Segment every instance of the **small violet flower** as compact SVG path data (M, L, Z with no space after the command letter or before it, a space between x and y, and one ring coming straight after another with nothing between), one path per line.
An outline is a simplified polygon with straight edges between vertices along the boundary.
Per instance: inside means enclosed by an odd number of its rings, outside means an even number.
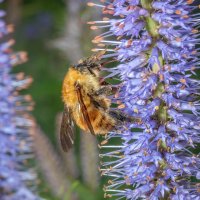
M102 21L89 22L91 29L103 28L107 30L93 40L97 45L96 51L106 49L108 53L103 56L115 60L120 63L114 68L104 68L109 74L106 78L120 78L119 91L112 101L119 104L118 108L128 115L139 120L138 122L126 123L120 134L115 132L109 133L106 140L101 144L101 149L105 150L100 156L105 158L101 170L103 175L109 177L108 184L105 188L105 197L116 197L116 199L130 199L135 200L139 199L160 200L200 200L200 161L197 149L200 139L200 103L199 99L200 91L200 81L195 78L195 70L199 68L200 63L199 59L200 55L198 46L200 21L199 7L194 5L193 0L119 0L106 1L102 0L100 4L89 2L89 6L100 7L105 16ZM115 141L115 145L105 144L109 142Z
M29 133L29 129L32 125L32 121L28 115L27 111L32 109L31 97L28 95L19 95L19 90L26 88L31 83L32 79L28 77L24 77L24 73L13 74L11 73L12 67L22 62L26 61L26 53L22 52L16 53L12 53L11 47L15 41L13 40L6 41L4 37L14 29L11 25L6 25L2 17L0 20L0 37L1 41L0 46L0 200L36 200L40 199L34 194L34 181L36 177L34 171L26 168L25 163L28 159L32 158L31 143L32 143L31 138ZM5 15L4 11L0 10L0 18ZM32 189L28 188L29 185Z

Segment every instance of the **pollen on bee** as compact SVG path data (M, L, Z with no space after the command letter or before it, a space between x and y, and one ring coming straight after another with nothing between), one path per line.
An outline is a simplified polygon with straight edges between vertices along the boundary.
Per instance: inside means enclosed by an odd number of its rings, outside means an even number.
M122 109L125 108L125 104L120 104L118 107L118 109Z

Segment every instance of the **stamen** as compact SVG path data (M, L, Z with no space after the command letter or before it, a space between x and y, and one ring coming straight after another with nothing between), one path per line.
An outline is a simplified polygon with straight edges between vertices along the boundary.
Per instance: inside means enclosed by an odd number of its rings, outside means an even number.
M92 2L88 2L87 5L91 7L95 6L105 8L105 6L104 5L96 4Z

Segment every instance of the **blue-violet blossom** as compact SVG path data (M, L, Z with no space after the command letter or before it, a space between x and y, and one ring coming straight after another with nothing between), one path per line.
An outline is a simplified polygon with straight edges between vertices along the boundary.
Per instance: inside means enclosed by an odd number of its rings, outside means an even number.
M15 41L12 39L6 41L4 36L12 32L13 28L11 25L6 25L2 18L5 14L4 10L0 10L0 40L1 38L0 47L0 200L38 200L39 198L34 194L35 188L34 184L35 176L33 169L27 169L25 165L27 159L32 158L31 143L32 143L31 138L29 133L29 129L32 125L32 121L28 115L27 111L32 109L31 97L28 95L19 95L19 90L26 88L31 83L32 79L29 77L24 77L24 73L11 74L12 67L22 62L26 61L26 52L13 53L11 47Z
M200 67L199 55L199 34L200 20L199 7L194 5L193 0L103 0L99 3L88 2L89 6L100 7L105 16L102 21L95 21L89 22L92 30L102 28L107 30L92 41L97 44L96 51L106 49L107 53L103 57L119 61L116 67L103 69L109 72L108 77L115 79L120 78L119 91L112 100L119 104L118 108L128 115L139 120L135 123L127 123L121 129L121 133L116 132L108 134L107 140L102 142L101 149L106 151L101 154L104 159L101 169L103 175L109 177L108 183L105 187L105 197L116 197L116 199L126 199L173 200L200 200L200 171L200 161L197 149L200 139L200 119L199 115L200 107L199 97L200 93L200 81L195 78L195 70ZM121 143L117 145L109 144L116 138L120 139Z

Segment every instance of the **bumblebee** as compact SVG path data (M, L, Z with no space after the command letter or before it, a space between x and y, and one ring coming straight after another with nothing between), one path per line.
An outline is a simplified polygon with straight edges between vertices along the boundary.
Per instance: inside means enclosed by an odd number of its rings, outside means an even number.
M102 66L101 67L100 59L103 53L99 53L92 56L84 60L79 61L79 64L71 66L66 74L63 82L62 93L62 97L64 104L64 110L61 123L60 136L61 145L64 151L68 151L72 146L74 142L74 134L73 130L74 122L83 130L92 134L95 135L99 134L104 135L115 128L117 123L124 121L124 116L117 112L110 109L111 105L111 101L108 97L108 94L112 92L112 88L108 85L102 85L100 81L100 74Z

